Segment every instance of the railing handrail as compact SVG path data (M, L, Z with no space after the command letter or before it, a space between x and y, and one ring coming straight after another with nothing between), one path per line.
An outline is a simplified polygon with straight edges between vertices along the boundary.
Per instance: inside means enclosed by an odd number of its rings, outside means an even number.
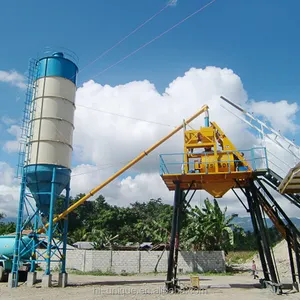
M221 150L217 152L225 154L221 159L221 157L213 158L208 161L202 161L198 162L206 169L211 164L221 164L225 163L228 168L228 174L234 170L231 170L233 164L240 162L241 160L234 157L230 157L226 158L226 154L234 154L238 152L250 153L250 155L243 157L243 161L247 162L252 167L250 168L254 171L262 168L260 163L257 163L257 161L262 161L263 168L268 169L268 160L266 147L258 146L247 149L241 150L240 149L234 150ZM183 166L193 166L197 160L202 158L201 157L211 156L211 154L215 152L210 151L209 152L195 153L186 152L168 153L159 155L160 159L160 168L161 174L171 174L167 166L181 166L181 171L175 173L182 173ZM191 158L195 160L184 162L184 154L195 155L195 156ZM166 157L176 157L178 158L171 161L165 161ZM258 153L257 150L263 150L263 152ZM222 165L223 169L226 166ZM189 171L195 171L194 169ZM241 167L240 165L236 167Z
M254 150L262 149L266 149L267 148L262 146L260 147L253 147L249 149L245 149L229 150L218 150L218 153L222 152L224 153L228 153L245 152L250 152ZM164 156L181 155L188 154L192 154L188 152L175 152L173 153L165 153L159 154L160 157ZM204 155L208 153L212 153L215 151L207 151L209 152L197 153L191 153L194 154Z

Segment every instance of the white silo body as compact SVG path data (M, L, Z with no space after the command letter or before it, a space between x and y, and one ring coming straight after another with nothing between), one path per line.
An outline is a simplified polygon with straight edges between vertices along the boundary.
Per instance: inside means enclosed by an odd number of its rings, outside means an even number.
M72 144L74 127L73 123L74 119L76 84L76 78L78 70L74 62L64 57L63 53L57 52L50 56L41 58L37 63L37 75L33 85L35 90L33 94L32 105L32 110L30 120L30 133L28 137L27 150L27 156L24 168L24 173L26 177L26 185L30 190L37 204L37 207L45 214L49 213L51 196L55 199L66 187L70 183L72 150ZM55 186L51 185L55 179Z
M27 161L27 165L38 165L43 164L61 166L67 168L71 168L72 144L74 125L73 126L74 119L76 86L72 76L76 77L77 67L70 61L62 57L60 53L56 53L51 57L40 60L39 64L44 63L44 67L41 67L39 74L44 76L37 78L35 85L36 90L34 94L32 104L34 108L31 119L32 124L31 135L29 142L29 156ZM68 75L72 78L64 78L64 67L66 60L70 66L74 65L74 71L71 70ZM56 62L60 62L59 69ZM51 66L54 61L55 67Z

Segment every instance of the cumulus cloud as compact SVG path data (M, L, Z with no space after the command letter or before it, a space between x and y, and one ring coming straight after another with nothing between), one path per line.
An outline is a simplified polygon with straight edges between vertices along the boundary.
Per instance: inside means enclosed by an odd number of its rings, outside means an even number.
M256 102L249 102L241 80L232 70L213 67L202 69L192 68L183 75L172 81L162 94L158 92L153 84L147 80L141 81L135 81L122 85L112 86L100 84L91 80L85 83L77 89L76 102L74 142L74 160L75 164L73 168L71 186L72 195L89 192L93 188L108 178L128 162L167 134L175 127L197 111L206 103L210 108L210 119L217 122L238 149L247 149L259 145L261 141L253 133L246 124L222 108L220 97L222 95L243 106L255 108ZM173 203L173 193L169 191L160 177L159 172L159 153L183 152L183 135L180 131L174 136L125 173L105 187L101 192L110 203L125 206L136 201L146 201L152 198L161 198L168 203ZM281 120L286 127L295 126L293 119L296 109L294 105L283 101L280 105L280 110L284 111ZM232 193L227 193L224 198L219 200L222 206L228 206L230 212L246 214L243 208ZM282 167L280 160L284 160L293 166L294 162L286 152L272 143L268 143L268 150L278 157L276 162ZM196 193L194 204L199 204L209 195L202 191ZM198 128L204 124L203 115L189 125L193 128ZM287 210L291 216L299 213L288 203ZM268 107L269 111L277 109L278 104L269 102ZM274 126L274 120L266 113L272 121Z
M298 112L299 108L296 102L291 104L289 104L286 100L282 100L277 102L263 101L256 102L252 100L251 107L251 111L255 114L262 116L266 119L275 130L279 131L283 134L290 131L295 132L298 126L294 122L296 118L296 113ZM280 117L278 117L278 112L280 112Z
M72 178L72 186L77 191L87 191L108 178L123 165L171 131L173 127L181 123L183 119L189 117L205 104L210 106L210 119L217 122L236 146L240 149L248 149L254 146L261 146L261 141L250 131L247 125L222 108L219 96L223 95L243 106L253 108L262 102L249 102L241 80L232 70L213 67L202 69L193 68L170 83L163 94L158 93L154 85L148 81L137 81L122 85L114 86L102 85L93 81L86 82L77 92L75 122L74 146L76 150L75 156L77 161L85 162L89 161L89 165L81 165L74 170L80 169L83 174L86 169L86 174ZM170 204L173 200L173 193L168 191L159 175L159 153L182 152L183 140L182 133L178 133L136 165L122 177L117 179L101 191L112 204L125 205L136 200L146 200L157 197L161 197ZM293 165L293 157L286 160L287 152L269 142L267 146L270 153L274 155L272 161L281 168L285 166L279 161L284 160ZM286 127L295 126L292 117L296 112L295 105L282 101L279 105L284 112L281 120ZM220 203L228 206L232 210L245 214L243 207L237 205L237 201L233 193L228 193ZM268 109L265 113L276 126L269 112L278 109L278 103L269 103ZM203 116L191 124L191 128L199 128L203 123ZM200 197L204 199L208 194L202 191L196 198L196 203ZM274 166L275 170L281 175L285 173L287 169L283 171ZM147 120L151 122L136 121L138 119ZM87 126L87 120L94 126ZM120 117L121 115L129 116L133 118ZM169 126L155 124L151 123L155 122Z
M0 82L8 83L19 88L24 89L26 88L25 79L25 77L21 74L16 71L13 70L7 71L0 70Z
M11 125L17 122L18 121L14 119L4 115L4 116L1 117L1 121L6 125Z
M15 170L8 164L4 162L0 162L0 212L5 214L8 217L16 216L18 204L19 194L19 183L17 179L15 179Z
M19 142L21 135L21 130L20 126L16 125L11 125L7 130L7 132L11 135L15 137L15 139L13 140L6 141L3 147L3 150L9 153L19 152Z

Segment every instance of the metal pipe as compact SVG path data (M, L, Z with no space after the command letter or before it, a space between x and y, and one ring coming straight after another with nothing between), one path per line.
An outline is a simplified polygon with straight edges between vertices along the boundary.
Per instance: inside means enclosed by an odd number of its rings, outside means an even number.
M175 134L182 129L184 125L182 124L177 127L166 136L146 150L139 155L125 166L109 178L104 182L92 190L86 195L70 206L70 207L53 219L53 224L57 222L62 219L95 194L123 173L142 159ZM208 106L204 105L200 110L185 121L185 125L191 122L200 115L204 112L208 110ZM41 228L38 233L42 233L45 229ZM46 223L45 228L49 227Z
M208 127L209 127L209 114L208 109L205 113L205 119L204 117L205 125L203 126Z

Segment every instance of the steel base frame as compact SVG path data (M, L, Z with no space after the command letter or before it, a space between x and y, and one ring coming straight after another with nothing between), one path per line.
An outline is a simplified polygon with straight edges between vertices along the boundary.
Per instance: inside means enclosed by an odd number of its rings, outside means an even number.
M51 264L55 262L60 264L60 273L66 273L66 258L67 242L68 220L67 216L62 222L53 224L54 211L56 199L60 196L56 192L56 168L54 168L52 174L51 190L47 193L43 192L39 194L49 194L50 198L50 206L49 215L45 218L37 207L32 195L28 190L26 186L26 176L25 171L22 177L17 221L15 242L11 276L11 280L9 284L10 289L18 287L19 275L19 269L21 265L30 266L30 272L34 272L39 264L45 264L45 275L51 275ZM65 188L66 195L64 199L64 210L68 208L69 204L70 188L70 181ZM43 228L44 233L39 233L41 228ZM45 228L45 223L49 224Z
M279 275L276 268L276 262L272 250L269 238L267 234L263 218L263 206L266 209L271 210L276 220L276 224L280 225L285 231L290 263L293 286L299 293L299 284L297 281L297 276L300 283L300 246L298 240L300 236L300 233L271 194L264 185L263 180L257 179L255 182L251 181L248 188L243 189L241 188L247 199L249 208L245 210L250 213L254 231L257 238L258 249L264 275L264 279L259 280L263 287L270 287L274 293L281 294L284 285L280 283ZM298 277L297 275L294 261L292 253L292 250L294 250L298 272Z

